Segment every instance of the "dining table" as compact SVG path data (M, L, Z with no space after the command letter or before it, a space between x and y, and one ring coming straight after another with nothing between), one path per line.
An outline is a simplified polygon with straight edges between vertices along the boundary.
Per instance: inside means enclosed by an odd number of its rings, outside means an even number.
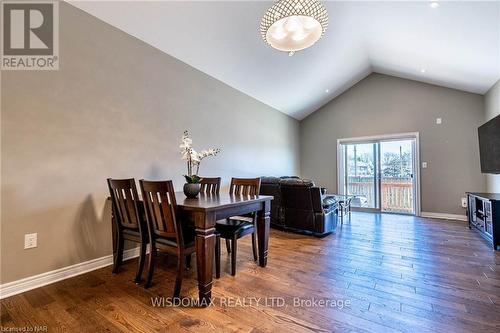
M257 213L256 223L258 250L258 262L260 267L266 267L267 263L270 221L270 209L273 196L259 195L255 196L222 194L199 194L197 198L187 198L183 192L176 192L177 205L179 214L188 214L194 222L196 236L195 241L199 301L205 304L210 304L213 279L213 273L215 242L215 227L216 221L225 219L234 216L244 215L255 212Z
M187 223L194 223L195 231L195 244L199 301L200 304L209 305L211 301L211 293L213 281L213 272L215 249L215 227L216 221L226 219L231 217L244 215L256 212L256 224L258 251L258 265L266 268L268 255L269 232L270 224L270 209L273 196L261 195L252 196L248 195L222 194L205 194L201 193L195 198L187 198L183 192L176 192L177 211L180 218ZM112 221L113 239L115 235L115 223ZM113 242L115 248L115 238Z

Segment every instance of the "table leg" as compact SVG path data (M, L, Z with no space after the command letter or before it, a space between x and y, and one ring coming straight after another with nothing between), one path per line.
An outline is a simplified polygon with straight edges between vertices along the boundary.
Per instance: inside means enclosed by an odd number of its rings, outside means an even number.
M213 275L214 254L215 240L215 214L211 213L196 212L194 213L196 232L195 246L196 248L197 272L198 280L199 298L202 305L206 306L210 304Z
M270 221L270 201L265 201L262 205L262 209L258 211L257 218L257 231L258 241L259 261L259 265L264 268L267 264L269 235Z

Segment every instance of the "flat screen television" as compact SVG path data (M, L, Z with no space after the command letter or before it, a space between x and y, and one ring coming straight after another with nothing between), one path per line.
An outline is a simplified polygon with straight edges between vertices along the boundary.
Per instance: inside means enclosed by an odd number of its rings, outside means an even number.
M480 161L482 173L489 173L500 174L500 114L478 128L479 143L480 149Z

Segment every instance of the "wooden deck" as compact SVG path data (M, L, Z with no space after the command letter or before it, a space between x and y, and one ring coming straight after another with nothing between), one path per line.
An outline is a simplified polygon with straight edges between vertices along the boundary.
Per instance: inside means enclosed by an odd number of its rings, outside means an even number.
M268 267L260 268L253 262L249 236L239 243L237 277L230 276L227 255L223 250L222 264L223 274L214 286L215 305L205 309L186 307L152 307L150 297L169 296L173 289L175 258L165 258L155 274L153 287L148 290L133 283L136 261L126 262L120 275L112 275L109 267L2 300L1 305L1 323L2 327L47 326L49 332L65 331L72 332L158 332L330 332L334 331L377 332L500 332L500 255L492 251L477 233L468 230L464 222L424 219L407 216L353 213L353 218L334 234L321 239L276 231L271 232ZM246 306L222 306L220 302L228 297L235 301L239 297L247 297L246 303L253 297L277 297L286 301L287 307L258 305ZM350 300L351 306L342 308L308 307L293 307L295 296L304 300L319 299ZM187 275L181 292L182 296L197 297L195 266Z

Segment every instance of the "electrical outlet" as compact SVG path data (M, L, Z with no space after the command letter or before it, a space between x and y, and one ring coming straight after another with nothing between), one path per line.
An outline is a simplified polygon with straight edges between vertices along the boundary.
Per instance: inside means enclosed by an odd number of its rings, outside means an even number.
M35 248L37 247L37 233L33 233L31 234L25 234L25 236L24 249Z
M427 168L427 162L422 162L422 168Z
M439 124L437 125L442 124L442 118L436 118L436 124Z
M467 208L467 199L464 197L462 197L461 200L461 204L462 208Z

